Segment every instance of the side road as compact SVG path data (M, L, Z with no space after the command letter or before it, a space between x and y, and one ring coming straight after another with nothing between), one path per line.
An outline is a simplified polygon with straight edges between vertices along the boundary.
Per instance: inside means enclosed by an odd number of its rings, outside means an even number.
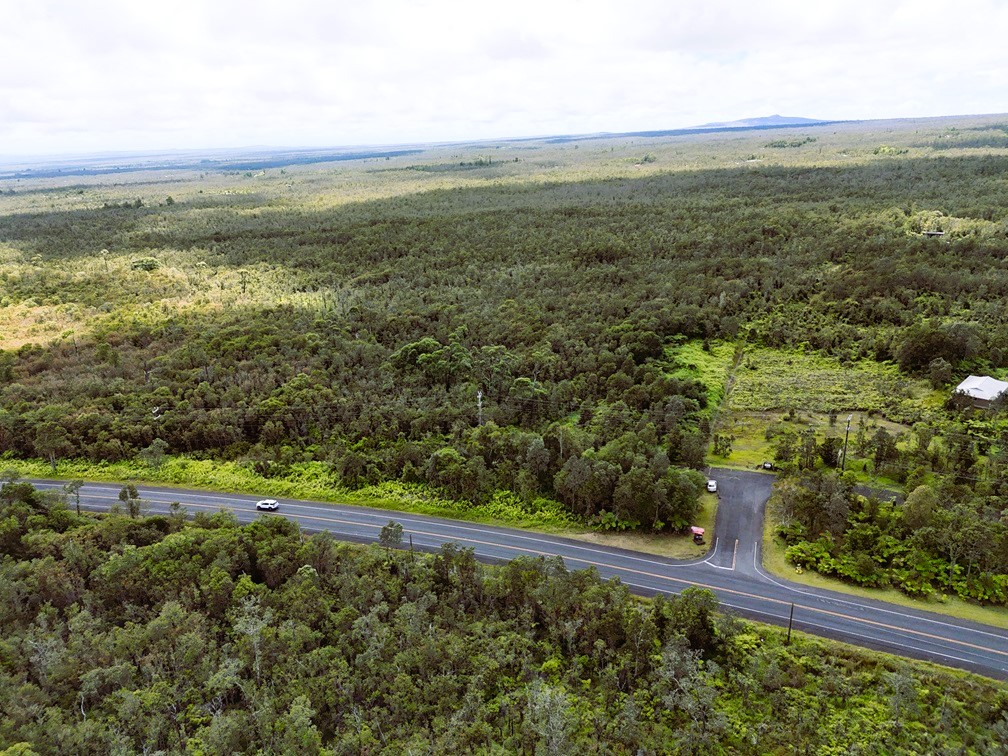
M998 628L830 591L804 587L770 576L761 569L762 514L774 479L759 473L717 470L721 492L715 545L704 559L681 561L526 531L381 510L304 501L282 500L276 514L290 518L311 531L327 530L340 538L363 542L376 541L381 528L393 519L403 525L404 545L431 551L450 541L472 549L479 558L489 561L509 560L519 556L560 556L571 569L593 567L605 578L616 577L638 594L677 593L690 586L706 587L716 594L722 606L752 619L786 626L792 614L795 629L880 650L966 669L997 679L1008 679L1008 634ZM139 494L152 513L167 513L172 502L179 502L188 512L230 510L242 524L266 515L255 510L257 497L158 487L140 487ZM118 501L120 486L90 482L80 490L82 507L103 512ZM42 488L61 488L62 481L29 481Z

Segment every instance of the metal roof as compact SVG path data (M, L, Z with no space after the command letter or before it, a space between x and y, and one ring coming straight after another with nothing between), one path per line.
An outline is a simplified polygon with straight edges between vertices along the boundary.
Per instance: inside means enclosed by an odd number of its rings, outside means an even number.
M956 391L964 393L972 398L987 401L993 401L1001 394L1008 390L1008 382L998 380L989 376L976 376L970 375L958 385Z

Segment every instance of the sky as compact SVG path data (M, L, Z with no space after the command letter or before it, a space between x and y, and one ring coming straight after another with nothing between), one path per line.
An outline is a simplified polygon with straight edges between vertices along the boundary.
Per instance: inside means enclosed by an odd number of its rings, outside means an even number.
M136 0L0 0L0 155L19 156L210 148L378 145L681 128L709 122L778 114L826 119L865 119L1008 112L1008 0L747 0L510 0L498 3L446 0L241 0L175 0L159 3Z

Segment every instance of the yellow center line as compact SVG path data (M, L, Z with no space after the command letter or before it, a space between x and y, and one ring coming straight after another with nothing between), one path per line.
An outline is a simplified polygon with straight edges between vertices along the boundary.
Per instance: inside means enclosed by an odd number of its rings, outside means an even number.
M948 638L938 635L816 607L748 592L706 584L699 582L612 564L570 556L568 560L598 567L605 567L616 571L630 573L685 585L706 588L710 590L763 601L789 606L793 603L797 607L808 611L857 622L900 633L911 634L922 638L956 645L1008 657L1008 652L953 638ZM449 540L495 547L512 551L518 551L541 556L553 556L554 554L529 548L498 543L466 536ZM380 530L382 526L338 518L300 514L295 518L326 523L339 523ZM414 534L427 536L437 539L445 539L444 534L419 530L410 530ZM188 506L218 510L220 506L193 504Z

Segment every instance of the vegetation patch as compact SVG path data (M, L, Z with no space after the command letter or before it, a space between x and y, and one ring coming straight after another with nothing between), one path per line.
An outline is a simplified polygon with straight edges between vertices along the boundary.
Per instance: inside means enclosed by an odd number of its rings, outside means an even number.
M634 551L638 551L676 559L694 559L707 553L713 543L713 537L717 508L717 496L706 493L701 497L701 507L692 524L704 528L707 536L702 544L697 544L688 534L648 533L595 529L591 531L575 530L562 531L565 536L592 543Z
M970 138L1003 137L1003 118L963 118L898 124L801 127L817 140L813 148L766 149L767 141L795 141L795 131L551 140L440 147L308 165L191 165L170 175L170 197L161 171L0 177L0 454L61 464L164 466L182 486L204 479L204 459L236 466L223 476L225 488L367 498L435 508L454 501L472 517L505 517L546 527L565 520L619 532L677 533L697 519L706 461L753 466L771 457L786 473L841 469L913 491L930 485L943 512L968 507L989 534L997 534L1008 486L1004 408L976 409L949 394L965 374L1003 376L1008 366L1008 270L1004 263L1008 226L1008 154L992 145L965 148ZM984 572L1003 575L997 538L983 540ZM936 154L927 144L939 138L965 147ZM409 171L415 165L452 166L451 171ZM734 343L749 348L736 366Z
M666 350L666 359L673 365L670 374L674 377L695 380L706 387L707 406L710 411L719 407L724 399L727 382L737 349L733 343L721 341L714 342L693 340L676 345Z
M864 598L875 599L902 606L928 610L1001 628L1008 630L1008 608L997 606L982 606L961 599L957 596L934 592L925 597L912 597L894 587L880 588L866 588L795 565L787 559L788 541L780 535L782 528L781 517L774 506L768 506L763 531L762 554L762 566L770 573L786 580L804 585L832 590Z
M575 518L558 502L541 498L528 502L509 492L497 491L484 505L449 499L422 485L388 482L353 490L346 489L329 464L317 462L296 463L289 466L282 475L262 475L248 463L165 457L153 465L149 461L139 460L97 464L79 460L60 460L54 475L65 480L128 481L238 493L358 505L483 522L494 522L521 527L556 529L583 528L584 523ZM0 468L18 477L52 477L55 471L45 462L0 457Z
M981 604L1008 606L1008 566L1004 557L1008 531L998 511L983 507L974 497L954 490L955 485L946 481L936 489L926 484L919 485L903 500L857 493L850 477L809 471L777 481L772 502L779 524L777 532L788 545L784 556L794 566L867 588L895 588L912 597L927 598L936 595L952 595ZM949 501L950 506L940 506L940 501Z
M804 138L793 140L775 140L765 144L764 146L768 148L780 149L791 148L798 148L817 141L816 137L806 136Z

